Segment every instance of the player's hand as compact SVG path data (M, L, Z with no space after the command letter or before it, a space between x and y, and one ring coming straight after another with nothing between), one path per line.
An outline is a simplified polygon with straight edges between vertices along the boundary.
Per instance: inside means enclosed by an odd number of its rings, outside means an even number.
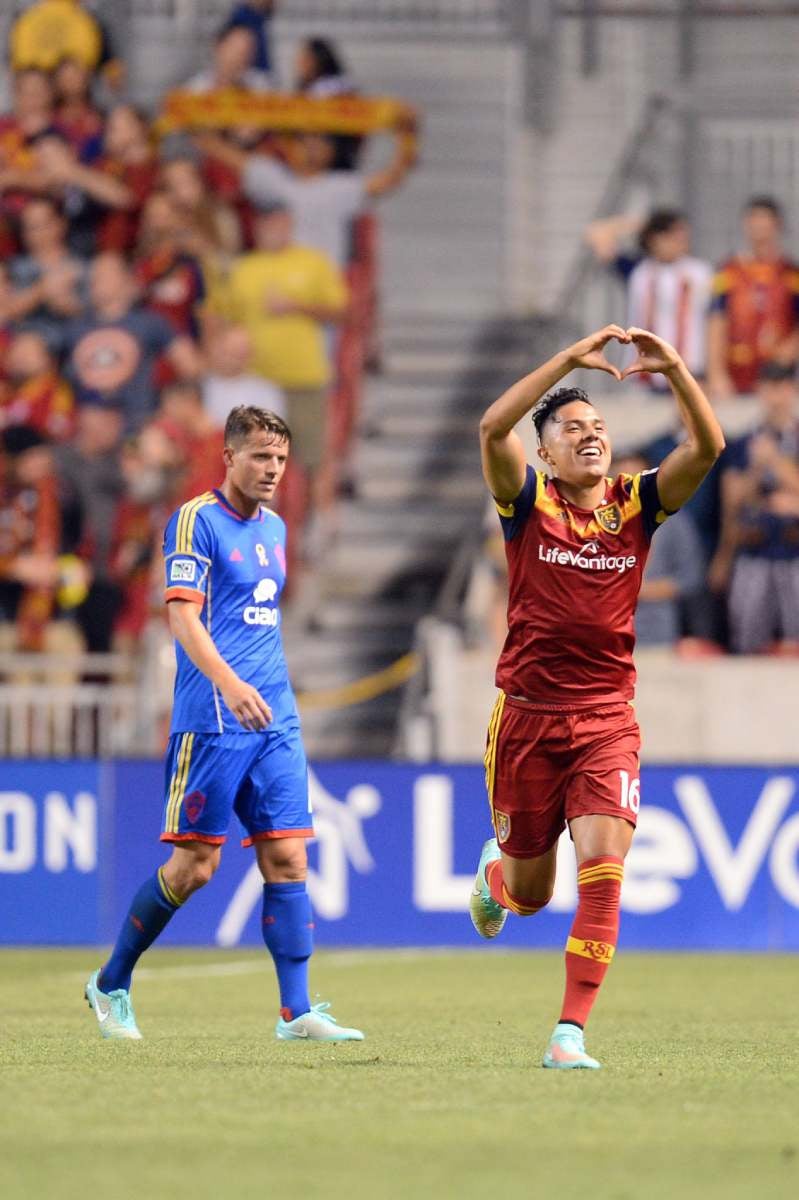
M605 371L619 381L624 377L617 367L610 363L605 356L604 349L608 342L615 340L621 343L629 343L631 339L628 332L618 325L611 324L572 345L567 352L572 368L579 367Z
M623 370L621 376L622 380L636 373L665 374L680 364L681 358L676 349L667 342L648 331L634 327L627 330L628 338L634 345L638 353L637 360Z
M233 683L220 690L226 705L243 727L248 730L264 730L274 718L271 710L256 688L237 678Z

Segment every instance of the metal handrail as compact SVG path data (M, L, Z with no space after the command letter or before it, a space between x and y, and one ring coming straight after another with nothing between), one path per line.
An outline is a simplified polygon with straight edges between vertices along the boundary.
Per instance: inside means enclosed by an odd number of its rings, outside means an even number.
M643 161L644 152L649 149L660 124L666 115L674 116L679 110L676 102L666 95L652 95L647 101L640 121L630 136L604 188L591 219L598 220L616 214L623 205L627 188L636 176ZM581 240L574 258L565 278L554 307L554 312L568 313L574 299L595 269L596 261L592 250Z

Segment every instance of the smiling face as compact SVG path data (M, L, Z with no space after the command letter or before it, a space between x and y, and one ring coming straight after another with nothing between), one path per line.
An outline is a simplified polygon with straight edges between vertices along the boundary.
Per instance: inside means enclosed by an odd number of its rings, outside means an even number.
M244 438L235 440L224 447L224 459L227 470L226 482L242 497L254 504L270 502L285 471L289 450L289 440L267 430L253 429Z
M607 475L611 457L610 441L604 421L590 402L575 399L561 406L547 419L543 427L539 455L554 478L576 487L591 487Z

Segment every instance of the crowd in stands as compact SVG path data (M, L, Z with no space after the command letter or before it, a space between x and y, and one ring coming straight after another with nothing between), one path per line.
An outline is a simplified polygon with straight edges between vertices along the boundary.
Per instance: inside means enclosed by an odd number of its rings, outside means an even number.
M754 196L745 203L741 220L741 250L717 267L691 254L691 229L685 214L673 209L657 209L647 216L622 214L593 222L584 233L598 263L616 275L626 286L626 325L650 329L676 346L715 404L730 404L756 397L755 426L745 436L731 437L721 458L692 499L663 525L653 540L636 615L637 645L704 657L723 653L799 655L799 331L799 269L783 248L784 217L779 204L770 196ZM505 635L506 571L501 541L493 515L482 558L483 573L494 581L486 607L491 639L501 645ZM675 411L673 428L636 447L624 446L611 470L632 473L658 466L683 437L683 425ZM661 375L636 378L655 395L669 395L668 385Z
M375 339L376 275L375 223L368 201L399 186L414 162L414 113L408 108L396 127L394 156L384 170L368 174L359 165L365 135L305 129L290 133L255 127L166 129L158 121L162 98L145 114L127 100L125 64L95 14L78 0L36 0L14 21L8 42L12 103L0 122L0 647L35 652L53 645L53 632L68 625L86 650L101 652L136 641L160 600L160 539L166 517L181 502L220 483L222 431L227 414L237 403L264 406L284 416L293 432L293 468L280 492L298 576L316 540L306 535L310 521L323 519L345 484L346 452L357 415L360 382ZM234 4L215 38L208 63L179 87L194 98L233 89L240 100L278 91L318 99L358 95L334 45L312 38L297 47L292 80L277 78L270 50L271 0Z
M783 212L770 196L753 196L744 206L741 222L742 249L717 268L690 254L691 231L686 216L675 210L657 210L644 219L622 215L593 223L585 234L599 261L618 273L627 285L627 324L651 329L678 347L714 402L735 403L736 397L757 396L757 426L745 436L731 439L723 457L678 518L671 518L654 540L637 616L638 644L672 646L680 641L688 649L711 652L726 648L739 653L799 653L799 397L795 372L799 353L799 269L783 250ZM676 446L682 425L676 420L673 430L636 449L630 461L638 469L656 466ZM655 391L668 389L662 376L643 381ZM626 241L637 236L639 253L625 253Z

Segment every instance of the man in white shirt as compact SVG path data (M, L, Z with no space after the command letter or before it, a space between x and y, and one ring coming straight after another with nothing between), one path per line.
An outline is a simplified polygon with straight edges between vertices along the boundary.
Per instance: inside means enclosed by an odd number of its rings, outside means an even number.
M675 210L656 210L651 215L638 236L645 255L630 273L628 284L628 325L648 329L675 347L693 375L702 379L706 368L706 324L711 295L713 269L709 264L689 254L690 230L685 217ZM653 390L663 390L662 376L645 377Z
M277 201L285 203L293 214L296 242L323 252L341 268L350 261L350 242L352 222L369 200L383 195L397 188L415 162L415 146L407 136L414 119L409 110L408 121L396 131L396 144L393 158L385 168L373 173L332 169L335 155L335 138L317 134L305 134L299 139L301 150L299 166L294 168L261 153L247 153L228 140L211 133L199 135L197 141L202 151L241 172L242 186L247 198L259 207Z

